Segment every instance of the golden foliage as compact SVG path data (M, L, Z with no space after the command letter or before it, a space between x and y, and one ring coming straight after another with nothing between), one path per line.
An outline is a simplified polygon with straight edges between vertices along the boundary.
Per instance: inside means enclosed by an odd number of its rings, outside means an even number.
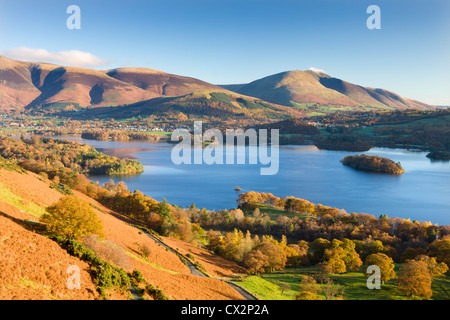
M41 220L47 224L47 230L53 235L65 237L71 239L79 239L90 234L98 234L102 236L104 235L101 221L96 215L93 209L90 207L89 203L74 196L70 195L62 197L57 203L50 206L46 209L47 213L42 216Z

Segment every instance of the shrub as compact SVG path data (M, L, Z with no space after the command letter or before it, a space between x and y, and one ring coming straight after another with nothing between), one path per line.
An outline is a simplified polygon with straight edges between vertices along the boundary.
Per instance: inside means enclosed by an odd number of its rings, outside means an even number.
M151 252L151 250L149 246L145 244L143 244L141 249L142 251L143 256L147 258L150 256Z
M141 272L140 271L135 269L135 271L134 269L131 275L131 278L135 280L138 283L146 283L146 282Z
M169 300L167 296L159 289L150 284L148 284L146 288L147 293L151 296L156 300Z

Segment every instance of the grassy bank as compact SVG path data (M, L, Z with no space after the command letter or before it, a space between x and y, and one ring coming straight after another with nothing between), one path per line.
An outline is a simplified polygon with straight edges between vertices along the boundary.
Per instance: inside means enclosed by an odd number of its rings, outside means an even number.
M243 281L235 281L239 284L263 300L294 300L296 294L299 290L299 284L302 278L306 275L315 276L320 270L316 267L299 267L297 268L286 268L286 271L260 275L254 275L246 277ZM334 274L329 277L337 284L339 284L345 291L344 300L408 300L410 298L398 291L395 285L395 280L391 280L381 285L381 289L377 290L372 290L368 289L366 283L367 279L363 272L350 272L342 274ZM450 293L448 289L450 286L450 275L443 278L438 278L433 281L432 287L433 295L430 300L450 300ZM282 289L288 285L290 289ZM396 266L397 271L400 266L400 264Z

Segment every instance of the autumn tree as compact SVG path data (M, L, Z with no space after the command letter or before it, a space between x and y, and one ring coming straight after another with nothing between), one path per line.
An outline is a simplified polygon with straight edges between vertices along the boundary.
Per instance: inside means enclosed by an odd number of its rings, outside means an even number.
M225 241L223 236L219 231L215 231L211 229L206 233L207 240L208 238L208 243L206 247L207 249L212 251L220 255L224 255L225 251Z
M346 238L345 237L340 245L345 251L345 256L343 257L347 270L354 271L358 271L361 265L362 265L362 261L360 258L359 254L356 252L355 243L350 240Z
M261 251L265 255L268 257L268 263L266 264L266 268L270 272L274 270L283 270L285 266L287 260L285 252L283 251L281 247L272 241L267 241L267 240L256 246L256 249Z
M265 255L259 250L251 250L246 256L243 262L249 273L254 274L260 273L260 272L264 270L265 265L267 265L268 261L268 257Z
M288 260L287 263L290 265L309 265L308 250L309 247L307 242L303 240L301 240L296 244L290 244L286 246L291 249L290 252L287 252L287 256Z
M243 245L244 239L244 235L242 231L237 229L233 229L235 230L231 233L227 233L225 236L225 248L224 246L225 253L225 257L238 261L242 261L243 258L246 253L244 248L247 247Z
M334 273L343 273L347 272L345 263L344 258L346 254L344 249L343 248L338 246L334 246L334 247L325 250L324 256L326 261L326 264L331 268L331 272Z
M286 200L285 204L284 209L286 212L290 212L302 214L313 214L315 211L315 205L312 203L306 200L293 197L287 197Z
M387 253L388 251L386 247L384 246L382 241L378 240L375 240L369 239L364 241L358 240L352 240L355 244L355 249L362 259L365 260L369 255L379 253Z
M426 262L422 261L414 260L407 260L399 270L397 282L397 286L399 290L410 297L416 296L422 298L429 299L432 295L432 288L431 290L432 279Z
M367 257L364 264L364 270L368 270L366 269L371 265L375 265L379 267L381 275L380 276L380 280L384 283L389 280L395 277L396 275L395 271L394 270L395 266L393 260L385 254L381 253L375 253L377 254L372 254Z
M349 270L353 271L357 271L362 264L362 262L358 254L355 250L355 245L350 239L345 239L342 241L334 239L331 244L330 248L325 249L324 254L324 259L326 264L330 266L333 273L343 273Z
M61 236L71 239L79 239L85 236L92 234L104 235L101 221L94 212L89 203L72 195L62 197L58 202L46 208L46 212L41 219L47 225L47 229L52 235Z
M281 246L274 240L269 237L262 240L263 241L257 245L249 252L245 255L243 263L252 273L267 272L271 272L274 270L281 270L285 267L287 259L286 255Z

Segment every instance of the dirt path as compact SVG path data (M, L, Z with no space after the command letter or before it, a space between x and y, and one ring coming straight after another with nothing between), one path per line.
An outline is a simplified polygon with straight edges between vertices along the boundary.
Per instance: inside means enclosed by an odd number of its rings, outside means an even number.
M200 276L202 277L206 277L206 275L199 270L198 271L197 267L192 264L187 258L183 257L185 260L190 270L192 275ZM145 232L145 234L151 238L156 242L162 246L168 249L174 253L178 255L179 255L183 256L174 249L163 242L161 240L150 234Z
M157 243L171 251L176 254L182 256L185 260L190 270L192 275L194 275L202 277L208 277L204 273L199 270L195 265L190 262L190 260L185 257L178 252L174 249L166 244L156 237L150 234L145 232L145 234L151 238ZM235 290L240 294L247 300L257 300L257 298L253 295L244 289L239 286L238 286L233 283L227 281L223 281Z
M134 301L135 300L141 300L141 297L140 297L138 292L136 288L132 286L129 288L128 289Z

